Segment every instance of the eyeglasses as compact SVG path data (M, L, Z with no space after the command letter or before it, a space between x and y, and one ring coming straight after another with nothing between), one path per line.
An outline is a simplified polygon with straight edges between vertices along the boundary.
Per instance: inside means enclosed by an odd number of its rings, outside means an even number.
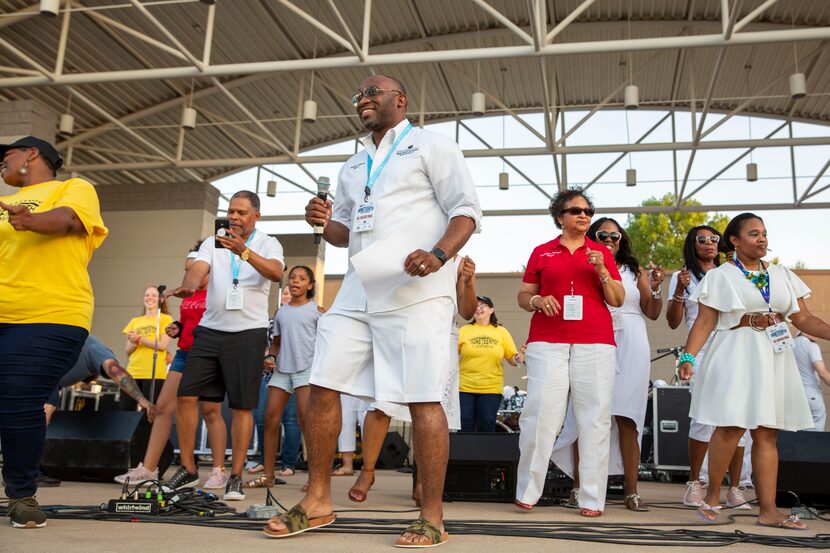
M575 216L583 214L590 218L594 216L595 212L596 211L592 208L569 207L561 210L560 214L569 214Z
M371 98L377 96L381 92L387 91L394 92L398 94L404 94L400 90L394 89L385 89L372 85L367 87L363 90L359 90L353 94L352 99L352 103L356 108L362 97Z
M697 243L702 244L710 243L712 244L716 244L720 241L720 237L716 235L706 236L698 235L695 239Z
M621 233L617 232L598 231L596 234L596 239L599 241L605 241L609 239L613 242L618 242L621 238Z

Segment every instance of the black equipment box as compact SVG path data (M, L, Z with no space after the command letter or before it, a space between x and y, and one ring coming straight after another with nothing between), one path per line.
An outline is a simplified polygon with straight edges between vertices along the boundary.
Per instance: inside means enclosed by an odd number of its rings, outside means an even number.
M652 396L653 426L654 468L660 470L689 471L688 442L690 423L689 412L691 400L691 392L688 386L664 386L654 388Z
M448 463L444 491L444 498L451 501L510 502L515 501L516 481L519 453L519 433L451 433Z

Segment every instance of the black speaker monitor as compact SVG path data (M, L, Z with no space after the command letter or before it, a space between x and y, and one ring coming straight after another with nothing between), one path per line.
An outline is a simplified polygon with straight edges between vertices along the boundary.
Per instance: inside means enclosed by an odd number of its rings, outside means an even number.
M112 482L114 477L137 465L143 460L149 440L151 426L146 419L143 412L123 411L95 412L85 411L78 412L58 411L54 415L47 430L46 441L40 467L46 475L69 481ZM173 460L173 448L168 441L159 462L159 475L163 474Z
M777 489L777 501L780 506L787 507L795 505L795 493L802 504L819 507L830 507L830 445L830 432L782 432L778 433L777 443L779 458Z
M399 432L396 431L392 432L388 432L381 449L377 462L377 468L384 469L397 469L403 466L409 453L410 448L404 440Z
M444 490L444 497L448 500L467 501L513 502L515 498L517 468L519 458L518 433L451 433L449 457Z

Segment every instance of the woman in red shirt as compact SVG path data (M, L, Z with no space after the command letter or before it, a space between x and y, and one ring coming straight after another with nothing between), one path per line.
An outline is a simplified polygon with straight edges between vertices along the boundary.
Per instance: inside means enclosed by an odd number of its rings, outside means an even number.
M518 295L518 306L533 313L527 347L528 392L520 422L521 430L516 505L529 511L541 496L555 439L562 426L570 392L573 402L577 428L586 453L580 457L579 468L581 478L579 504L582 516L600 516L604 507L607 480L611 415L616 360L612 321L607 305L620 307L624 299L624 290L615 261L607 248L585 237L595 209L580 187L559 192L553 199L549 208L557 228L563 230L560 236L535 248L530 257Z

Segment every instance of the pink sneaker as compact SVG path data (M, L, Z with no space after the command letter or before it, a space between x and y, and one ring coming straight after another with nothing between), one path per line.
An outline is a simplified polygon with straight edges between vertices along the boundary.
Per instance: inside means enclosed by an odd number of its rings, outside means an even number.
M114 478L114 481L123 485L126 481L128 477L131 485L136 485L144 481L151 480L158 480L158 469L151 471L144 467L143 463L139 463L137 467L129 469L126 473L119 475ZM147 487L152 482L148 482L142 485Z
M730 487L727 493L726 506L736 509L747 510L751 509L751 506L748 501L744 496L742 487Z
M224 467L213 467L212 471L208 479L203 486L204 489L225 489L228 479Z
M683 505L691 507L700 507L703 501L703 488L699 480L687 482L687 490L683 499Z

